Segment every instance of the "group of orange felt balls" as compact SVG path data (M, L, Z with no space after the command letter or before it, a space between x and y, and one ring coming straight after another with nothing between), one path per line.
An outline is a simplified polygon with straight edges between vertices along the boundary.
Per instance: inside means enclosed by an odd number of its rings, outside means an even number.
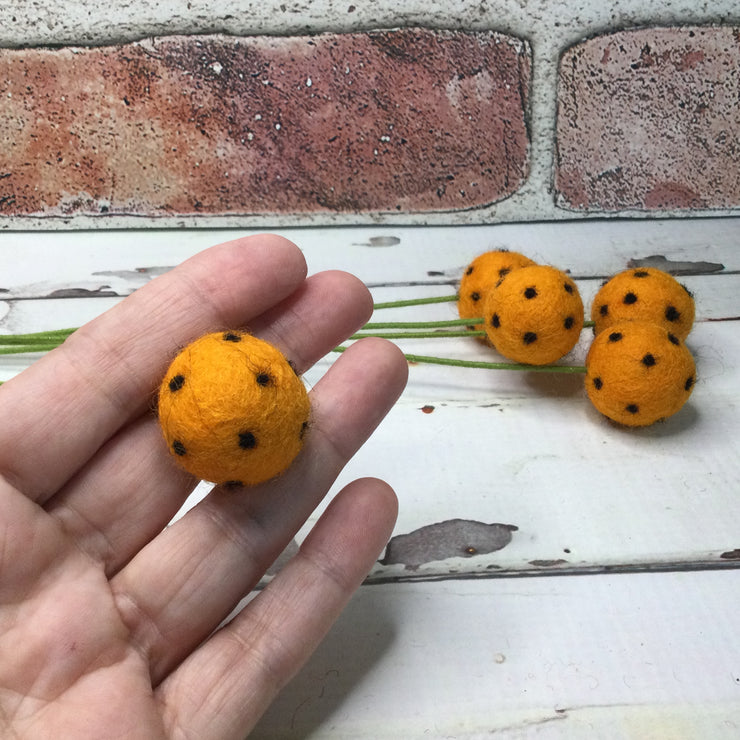
M301 449L310 420L310 404L305 385L281 352L271 345L243 331L222 331L203 336L183 349L168 368L158 393L158 416L168 448L179 464L193 475L218 484L257 485L287 470ZM695 363L684 342L694 320L694 300L688 291L669 274L652 268L625 270L606 283L595 296L591 313L596 333L586 359L586 391L594 406L607 417L627 426L645 426L676 413L689 397L695 384ZM574 348L584 325L584 308L577 286L567 274L551 266L537 264L521 254L500 250L479 255L466 269L457 294L460 318L474 320L497 351L520 364L540 366L555 362Z
M604 284L594 297L591 313L595 336L586 358L586 393L596 409L611 420L627 426L647 426L675 414L689 398L696 382L694 358L684 342L694 322L695 306L691 293L670 274L654 268L633 268L619 273ZM496 249L480 255L469 264L462 277L458 293L458 308L461 319L484 319L475 329L484 330L489 343L502 355L519 363L540 366L556 362L576 346L584 323L584 306L575 282L564 272L552 266L537 264L522 254Z

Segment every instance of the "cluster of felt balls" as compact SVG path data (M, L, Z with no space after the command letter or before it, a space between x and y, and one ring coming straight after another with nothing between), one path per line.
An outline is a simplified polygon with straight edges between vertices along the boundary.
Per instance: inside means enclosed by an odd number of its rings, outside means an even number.
M290 466L303 445L310 415L310 403L304 384L284 355L269 343L241 331L223 331L205 335L183 349L170 364L158 392L158 417L167 445L178 464L197 477L222 485L256 485L280 474ZM588 397L600 413L625 426L646 426L677 413L689 397L695 384L695 363L685 341L695 319L692 294L669 274L653 268L635 268L619 273L603 285L594 298L590 313L595 335L585 360L585 386ZM473 336L483 336L500 354L522 367L542 368L558 361L576 346L584 326L584 306L576 284L568 274L552 266L539 264L516 252L495 249L478 256L465 268L456 297L461 322L469 322ZM580 369L557 365L557 370Z
M595 335L586 358L586 392L593 405L608 418L627 426L646 426L675 414L684 404L695 386L695 364L685 340L693 324L695 309L692 294L670 274L654 268L634 268L617 274L602 286L593 300L591 315ZM537 264L519 253L496 249L478 256L465 269L458 291L458 308L461 319L484 319L481 324L473 323L473 329L483 329L489 342L502 355L517 362L537 366L552 364L574 348L583 329L584 306L575 283L567 274L551 266Z

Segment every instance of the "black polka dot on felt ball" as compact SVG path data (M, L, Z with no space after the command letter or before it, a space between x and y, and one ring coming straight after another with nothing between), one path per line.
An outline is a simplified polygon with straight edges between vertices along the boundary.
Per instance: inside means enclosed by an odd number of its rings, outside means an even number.
M646 353L642 359L642 363L647 367L651 367L655 365L656 361L655 356L650 353Z
M632 292L628 292L623 299L624 304L629 305L636 303L638 299L636 294Z
M675 345L680 345L680 340L674 334L670 333L668 333L667 337L670 342Z
M639 408L637 404L630 404L625 407L627 412L631 414L636 414L639 412Z
M649 276L649 273L646 271L638 270L634 272L633 273L633 277L640 278L645 278Z
M476 302L480 300L480 294L476 291L477 292L472 292L470 296L472 301Z
M226 332L223 336L223 340L229 342L240 342L242 338L240 335L232 332Z
M184 386L185 382L185 376L178 374L173 377L169 382L168 386L170 391L175 392L179 390Z
M572 294L573 294L574 290L573 286L569 283L564 283L564 288L567 293Z
M269 374L264 372L256 375L256 380L257 384L264 387L270 384L271 378Z
M669 305L666 309L665 313L665 317L668 321L672 322L676 322L680 320L681 315L679 311L673 306Z
M526 332L523 336L523 342L525 345L529 345L537 341L537 334L534 332Z
M685 391L687 391L687 392L691 390L695 382L695 378L691 375L686 381L684 387Z
M239 432L238 439L238 444L241 449L254 449L257 445L257 440L255 436L252 432L249 431Z
M600 377L597 377L593 378L593 385L596 389L597 390L601 390L603 386L603 382L601 378Z
M569 330L573 328L575 321L573 317L572 316L568 316L564 321L564 329Z
M187 452L185 445L179 440L175 440L172 444L172 448L174 453L179 456L184 456Z
M474 272L474 266L469 266L467 269L465 274L469 276L470 275Z
M608 305L607 304L603 304L599 307L599 311L600 315L604 317L608 315L609 313Z
M498 315L499 314L494 313L492 316L491 321L491 326L494 328L500 328L500 319Z
M525 289L524 294L525 298L530 300L534 298L538 295L537 291L535 287L529 287Z
M510 268L509 268L504 267L499 269L498 273L500 278L502 278L509 274L510 270Z
M610 342L616 342L620 341L623 337L622 333L620 332L613 332L611 333L610 333L608 338Z

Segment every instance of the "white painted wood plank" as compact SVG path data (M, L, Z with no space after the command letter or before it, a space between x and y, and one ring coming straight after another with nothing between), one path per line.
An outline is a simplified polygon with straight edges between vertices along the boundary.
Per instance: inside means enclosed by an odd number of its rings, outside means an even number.
M254 738L457 738L602 738L606 740L736 738L740 733L740 651L734 627L740 602L738 572L707 572L466 581L363 587L318 652L274 704L254 733Z
M488 249L503 248L521 251L537 261L572 270L575 275L608 276L626 267L629 259L670 254L672 260L722 263L728 271L740 270L740 218L670 221L621 221L443 227L375 227L292 229L274 230L297 243L306 253L311 273L326 269L349 269L370 285L408 281L437 282L456 279L472 257ZM141 231L0 233L0 288L36 283L67 284L73 280L86 280L89 288L107 284L116 289L135 288L160 268L172 265L208 246L256 232L247 230L150 230ZM148 273L136 273L137 268L156 268ZM443 274L430 276L429 271Z

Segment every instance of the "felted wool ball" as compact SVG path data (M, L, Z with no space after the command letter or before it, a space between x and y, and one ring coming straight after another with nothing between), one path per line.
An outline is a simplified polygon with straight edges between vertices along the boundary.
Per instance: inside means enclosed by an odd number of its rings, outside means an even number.
M695 313L694 301L690 292L670 274L655 268L638 268L627 270L617 274L601 287L594 299L591 310L591 317L594 322L596 335L622 320L644 320L662 325L676 336L684 340L692 329Z
M458 311L461 319L476 318L482 316L487 296L504 276L513 270L522 267L535 264L531 259L519 253L502 250L493 250L482 254L475 258L467 267L461 279L458 292ZM478 330L484 330L483 324L477 324L473 327Z
M587 355L585 384L588 397L600 412L614 421L629 426L646 426L675 414L688 399L695 385L696 373L694 360L684 341L661 325L640 321L624 321L613 325L596 336Z
M514 270L504 276L496 289L490 293L487 299L484 314L486 321L485 330L490 341L498 352L508 358L524 364L545 365L558 360L575 346L583 326L584 308L577 286L569 276L554 267L543 265L531 265Z
M159 421L170 452L181 466L196 477L219 484L225 483L255 485L282 473L292 462L302 447L310 411L310 403L304 384L280 351L264 341L238 330L206 334L182 350L169 367L159 390L158 409Z

